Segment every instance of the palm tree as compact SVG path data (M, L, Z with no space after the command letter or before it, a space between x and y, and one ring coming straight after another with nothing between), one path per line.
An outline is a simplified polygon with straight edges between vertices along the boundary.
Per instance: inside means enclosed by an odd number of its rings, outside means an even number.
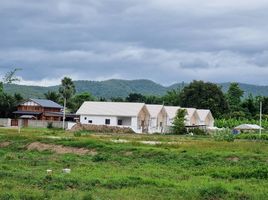
M65 123L66 107L66 101L72 97L75 93L76 91L75 86L71 78L67 77L64 77L61 82L61 86L59 88L59 92L62 97L64 100L63 117L63 129L65 129Z

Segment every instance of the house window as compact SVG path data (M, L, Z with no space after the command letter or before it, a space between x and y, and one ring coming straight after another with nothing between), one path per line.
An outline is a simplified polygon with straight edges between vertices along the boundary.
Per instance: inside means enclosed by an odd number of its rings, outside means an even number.
M105 119L105 123L106 125L110 125L110 119Z
M119 119L118 121L118 125L123 125L123 120Z
M88 120L88 123L91 124L94 122L92 120Z
M160 122L160 127L163 127L163 122Z

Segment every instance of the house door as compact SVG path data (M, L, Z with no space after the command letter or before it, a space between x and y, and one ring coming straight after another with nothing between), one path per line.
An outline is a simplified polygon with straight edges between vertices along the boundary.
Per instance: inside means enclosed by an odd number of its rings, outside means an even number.
M23 119L22 122L22 126L24 127L28 127L28 119Z
M145 121L143 119L141 122L142 134L145 130Z

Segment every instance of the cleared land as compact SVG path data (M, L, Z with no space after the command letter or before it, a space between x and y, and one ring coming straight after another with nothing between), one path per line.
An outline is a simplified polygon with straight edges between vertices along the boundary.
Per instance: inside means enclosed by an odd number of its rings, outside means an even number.
M66 133L57 130L33 129L23 129L19 135L16 130L0 129L0 199L104 199L210 199L267 199L268 189L268 146L266 141L259 141L237 140L233 142L214 141L214 138L202 137L133 135L80 133ZM62 168L71 168L71 174L62 173ZM52 175L46 173L47 168L53 170Z

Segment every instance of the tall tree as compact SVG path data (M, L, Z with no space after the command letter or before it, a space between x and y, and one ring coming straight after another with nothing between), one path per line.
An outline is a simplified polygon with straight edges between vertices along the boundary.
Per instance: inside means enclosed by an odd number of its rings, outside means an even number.
M10 84L21 80L16 76L17 71L21 70L20 68L16 68L16 69L10 71L6 73L3 79L3 82L7 84Z
M230 106L230 110L233 111L240 111L241 109L241 98L243 97L244 91L240 88L238 83L231 83L228 90L226 96L227 94L227 99Z
M183 107L192 107L200 109L210 109L215 117L219 117L228 112L228 105L226 101L225 97L221 89L218 85L212 83L200 81L193 81L187 86L185 86L180 95L181 105Z
M64 77L61 82L61 86L59 88L59 93L60 93L62 97L64 102L63 115L63 129L65 129L65 121L66 107L67 101L74 95L76 91L74 83L71 78L67 77Z

